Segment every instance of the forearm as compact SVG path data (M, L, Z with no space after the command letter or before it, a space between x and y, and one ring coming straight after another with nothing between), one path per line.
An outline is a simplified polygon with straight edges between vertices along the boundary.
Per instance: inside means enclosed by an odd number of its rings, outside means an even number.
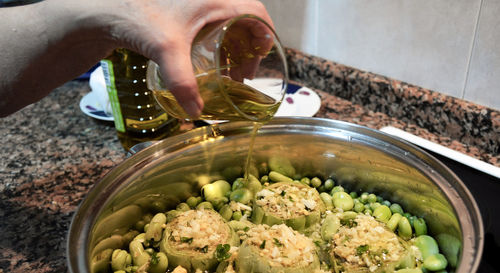
M60 0L45 0L40 3L12 8L0 8L0 15L2 22L0 29L0 61L0 116L5 116L16 111L25 106L39 100L64 82L81 74L112 50L115 45L101 23L95 17L99 15L94 11L87 13L84 7L79 7L81 1Z

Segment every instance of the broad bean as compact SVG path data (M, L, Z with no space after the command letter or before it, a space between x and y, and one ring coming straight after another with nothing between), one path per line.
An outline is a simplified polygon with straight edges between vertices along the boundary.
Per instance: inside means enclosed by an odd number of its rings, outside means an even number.
M233 201L238 202L243 204L247 204L252 200L253 196L252 192L248 189L244 188L241 188L231 192L230 196L230 200Z
M321 179L317 177L313 177L311 180L311 186L313 186L315 188L319 188L322 184L322 183Z
M423 266L427 269L433 271L437 271L445 269L448 263L444 255L443 255L439 253L426 257L423 262Z
M439 250L438 245L436 241L433 237L426 235L421 235L416 238L414 242L415 246L417 246L420 251L422 255L422 259L424 260L428 257L439 253ZM402 218L405 219L407 218Z
M97 272L95 273L104 272L108 272L109 268L109 265L113 251L112 249L105 249L93 257L91 263L91 272Z
M357 203L355 202L354 208L353 208L355 212L356 212L360 213L364 211L365 208L363 204L359 202Z
M187 211L191 209L189 205L188 204L183 202L184 203L179 203L176 207L176 209L182 212Z
M218 180L214 182L209 184L204 185L201 190L202 194L205 198L206 201L210 201L217 200L217 199L225 197L227 192L231 191L231 186L227 181L223 180Z
M379 206L373 210L373 217L374 217L379 221L385 223L387 223L391 217L392 215L391 211L389 207L385 205L381 205Z
M233 211L232 219L238 221L243 217L243 213L242 215L241 211L235 211L234 213Z
M371 193L369 194L368 195L368 203L372 203L377 202L377 196L375 194Z
M156 253L152 255L156 255L156 258L154 263L151 261L148 272L151 273L165 273L167 269L168 265L168 259L165 253L161 252L156 252Z
M132 260L131 256L126 250L116 249L112 252L111 263L111 267L113 271L124 270L129 266L132 264Z
M419 268L403 268L405 269L400 269L393 272L397 273L422 273L422 270Z
M232 218L233 212L230 206L226 204L220 209L219 213L222 217L223 218L227 221L228 221Z
M396 212L396 213L393 214L387 223L387 227L393 231L395 231L401 218L403 217L402 215Z
M407 218L405 217L403 217L399 220L398 225L398 235L402 238L406 240L408 240L411 238L412 234L412 229L410 224Z
M347 211L352 210L352 209L354 206L354 202L351 196L345 192L341 191L342 192L337 192L333 194L333 203L335 207L335 208L339 208L343 210L343 211Z
M334 181L330 178L326 180L325 181L324 183L325 191L331 191L335 185Z
M342 186L338 185L339 186L334 186L331 191L331 195L333 195L337 192L345 192L345 190Z
M321 192L323 193L320 193L320 197L325 205L327 210L332 210L333 208L333 203L332 196L329 194L325 192Z
M325 218L323 223L321 227L321 236L325 241L329 242L333 237L338 230L341 224L340 223L340 219L334 214L328 214Z
M163 231L163 225L166 223L167 219L166 215L162 213L157 213L153 218L149 224L149 226L145 234L145 240L148 241L153 240L154 242L158 242L161 240Z
M192 196L190 197L186 200L186 203L191 207L189 208L194 208L203 200L201 199L203 198L199 197Z
M404 212L402 208L399 204L395 203L391 204L390 207L391 211L394 215L394 213L398 213L402 215L404 214Z
M214 209L213 205L212 204L212 203L205 201L200 203L199 203L196 208L197 210L208 209Z
M249 173L248 178L246 181L244 181L245 188L249 189L254 194L262 189L262 185L260 181L254 176L250 174Z
M129 249L132 259L134 265L138 266L142 266L148 262L150 258L150 255L145 251L143 246L141 242L137 240L133 240L129 245Z
M311 184L311 180L307 177L303 177L300 181L300 183L304 184L309 186Z
M425 220L422 218L417 218L416 220L415 218L413 225L415 232L415 234L416 236L425 235L427 234L427 226Z
M293 182L293 179L280 173L275 171L271 171L269 174L269 179L274 182Z
M456 267L458 262L459 255L461 246L461 244L460 240L453 236L448 234L443 233L438 235L437 234L436 239L442 252L446 257L449 263L452 267Z
M288 158L280 156L274 156L269 159L268 164L270 170L284 175L285 176L290 177L294 177L295 173L296 173L295 169ZM275 181L278 182L283 182L281 181Z

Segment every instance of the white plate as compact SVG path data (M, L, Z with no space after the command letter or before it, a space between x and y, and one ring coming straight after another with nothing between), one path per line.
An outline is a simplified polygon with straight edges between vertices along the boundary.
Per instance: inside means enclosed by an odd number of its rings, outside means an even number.
M318 94L309 88L293 84L289 84L287 89L287 93L284 99L275 115L277 117L293 116L310 117L314 116L319 110L321 105L321 100ZM227 121L213 120L204 120L208 123L211 124L225 122Z
M80 101L80 108L82 112L91 117L102 120L109 121L113 121L114 119L112 115L108 115L103 109L98 100L98 96L95 92L91 92L85 95L84 95Z

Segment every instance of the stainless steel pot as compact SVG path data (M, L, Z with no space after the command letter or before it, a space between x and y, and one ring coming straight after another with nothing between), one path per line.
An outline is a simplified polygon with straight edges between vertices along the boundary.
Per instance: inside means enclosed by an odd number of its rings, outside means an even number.
M448 168L420 149L408 143L375 130L343 122L326 119L308 118L276 118L261 128L256 138L253 155L254 167L265 161L271 156L278 155L288 157L301 175L327 177L334 177L344 186L352 190L359 190L377 193L387 199L401 204L407 210L426 219L432 234L445 233L459 239L461 246L456 272L477 272L482 253L484 236L483 225L478 207L472 195L464 185ZM99 250L96 244L113 234L123 232L135 223L146 209L163 210L173 207L199 190L202 185L221 177L230 179L240 176L248 151L253 124L249 122L236 122L200 128L159 142L135 154L116 167L98 182L82 203L74 216L69 233L67 249L69 272L80 273L90 272L89 263L92 257ZM137 209L130 204L138 204L142 210Z

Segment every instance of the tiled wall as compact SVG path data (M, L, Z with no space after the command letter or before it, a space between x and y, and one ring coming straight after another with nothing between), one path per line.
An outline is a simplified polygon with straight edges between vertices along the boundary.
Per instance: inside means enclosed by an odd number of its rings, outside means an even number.
M284 45L326 59L400 80L449 95L478 103L496 109L500 109L500 15L500 0L376 0L261 0L266 6L273 19L278 33Z

